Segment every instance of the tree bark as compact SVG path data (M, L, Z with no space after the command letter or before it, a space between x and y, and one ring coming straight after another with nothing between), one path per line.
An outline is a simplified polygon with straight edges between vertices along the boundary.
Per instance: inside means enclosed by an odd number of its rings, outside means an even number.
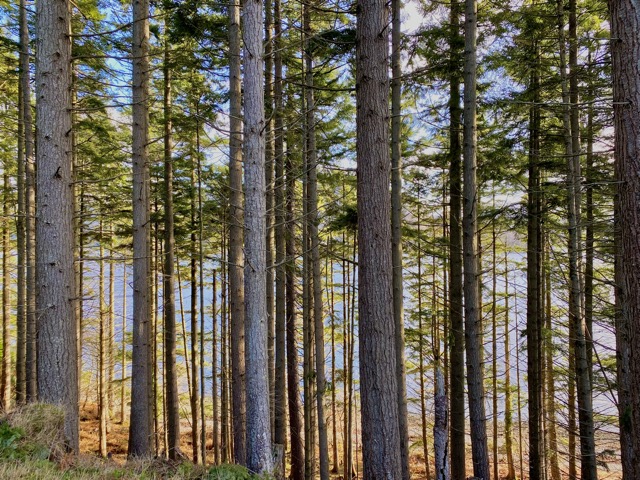
M402 73L401 62L401 13L402 9L400 0L392 0L391 4L392 14L392 40L391 63L392 72L391 91L391 163L391 187L392 255L393 306L394 310L396 363L396 374L398 389L398 404L400 447L402 474L402 480L410 480L408 421L405 364L405 348L403 294L403 258L402 235L402 167L401 134L402 121L401 112L401 77Z
M233 450L236 463L246 465L246 426L245 355L244 276L243 226L244 222L242 173L242 127L241 58L240 4L233 2L229 8L229 76L230 90L229 94L230 112L230 146L229 173L230 191L229 224L229 290L231 343L232 387L232 410Z
M452 0L450 8L450 31L449 46L450 51L449 84L449 172L450 218L449 241L449 314L451 329L450 356L450 367L451 457L451 480L466 480L465 423L465 390L463 296L462 249L462 231L461 227L462 209L461 155L462 149L460 138L462 110L460 106L460 77L461 51L465 42L460 33L460 1Z
M364 479L402 478L398 409L398 389L396 373L395 328L393 309L391 236L391 199L389 193L389 183L391 162L388 144L389 133L388 36L388 12L385 2L378 0L360 0L357 18L356 43L356 72L358 201L359 273L359 295L358 302L359 320L362 435Z
M640 383L640 326L637 321L640 316L640 272L637 267L640 263L640 248L638 244L638 233L640 229L640 175L640 146L637 133L640 127L640 7L633 0L611 0L609 4L611 16L611 24L614 104L616 197L616 326L620 421L622 460L624 478L637 478L640 474L640 437L637 430L640 423L640 397L632 391Z
M247 412L246 435L247 466L251 471L270 474L273 469L268 373L268 317L266 301L266 218L264 113L262 19L262 4L257 0L248 0L244 6L244 45L243 52L244 82L244 156L246 193L245 198L245 300L246 405Z
M37 137L37 199L38 219L36 227L36 262L38 273L36 306L39 313L38 344L38 371L39 375L38 394L41 401L60 405L65 412L64 431L66 447L76 454L79 448L78 384L75 304L76 294L74 271L72 149L70 132L72 128L71 109L71 73L70 4L66 2L38 2L36 11L37 47L36 51Z
M129 435L129 456L140 457L151 455L151 429L150 380L151 376L149 363L151 331L150 244L150 190L148 149L149 139L148 86L149 80L149 0L133 0L133 109L133 278L133 339L132 362L131 415Z
M164 62L163 68L164 82L164 198L164 279L163 284L164 348L165 393L165 400L168 452L169 459L174 460L180 458L180 431L179 412L178 379L176 368L176 326L175 303L175 248L173 199L172 118L171 106L172 102L171 63L169 46L165 35Z
M477 63L476 56L477 10L476 0L465 0L465 51L464 74L464 116L463 135L464 151L463 176L464 180L463 191L463 240L465 339L469 409L474 476L486 480L490 479L486 426L482 360L482 320L480 308L479 287L480 276L479 269L477 237L477 212L479 201L477 185L477 162L476 75Z

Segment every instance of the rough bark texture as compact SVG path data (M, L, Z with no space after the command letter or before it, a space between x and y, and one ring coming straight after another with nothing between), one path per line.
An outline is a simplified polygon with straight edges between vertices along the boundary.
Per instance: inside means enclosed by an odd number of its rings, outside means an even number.
M358 233L359 241L359 294L358 301L359 321L363 459L364 479L402 479L401 467L398 410L398 389L396 375L395 328L393 309L391 238L391 199L389 193L390 165L389 139L388 12L385 2L378 0L361 0L358 4L356 40L357 162Z
M411 476L409 461L409 440L408 436L405 361L405 344L403 298L403 263L402 232L402 168L401 135L402 120L401 113L401 9L401 0L392 0L392 50L391 55L392 77L391 96L392 100L391 139L391 153L392 169L391 174L392 230L393 300L395 331L396 363L396 375L398 387L398 399L399 433L401 445L402 479L409 480Z
M37 193L38 217L36 227L37 248L36 257L38 276L36 301L39 314L38 343L38 365L40 377L38 392L41 401L60 405L65 411L64 435L67 446L73 453L79 450L79 430L75 303L76 295L73 256L73 202L71 120L71 68L70 5L67 1L47 2L39 1L37 5L36 107L37 111Z
M173 192L172 127L171 102L171 73L169 47L165 45L163 73L164 73L164 201L164 275L163 279L164 353L165 388L165 401L168 457L173 460L180 457L180 442L179 403L176 364L175 267L175 248L174 225Z
M244 225L242 170L242 132L241 81L240 76L241 66L240 7L238 3L232 3L229 9L229 27L230 141L229 175L230 179L229 240L229 289L231 344L232 408L233 451L235 461L240 464L246 464L246 451L245 360L244 299L244 254L243 249Z
M438 365L436 369L435 404L434 408L435 412L434 431L435 469L435 480L446 480L450 479L449 472L448 445L448 411L444 377L440 366Z
M637 478L640 474L640 437L636 429L640 422L640 396L632 394L632 388L640 383L640 293L640 205L640 6L634 0L611 0L609 4L611 15L611 21L614 103L615 141L615 165L617 192L616 205L616 254L617 352L622 459L624 478Z
M133 105L132 109L133 121L133 286L133 338L132 361L131 418L129 437L129 456L145 456L151 453L151 442L150 367L149 363L150 343L150 294L150 232L149 223L150 199L149 168L147 147L149 143L148 121L148 93L149 71L148 46L149 38L149 0L133 0L133 46L132 50L133 62Z
M463 176L464 181L463 192L463 242L465 337L468 394L474 476L486 480L490 480L490 474L487 442L482 360L482 322L479 293L479 269L477 237L477 212L479 200L477 185L477 164L476 73L477 63L476 58L477 8L476 0L465 0L465 52L464 75Z
M252 472L269 473L273 470L268 373L268 318L266 300L266 219L264 112L262 22L262 3L257 0L248 0L244 6L244 43L243 56L244 78L244 132L245 198L245 330L247 408L246 435L247 466Z

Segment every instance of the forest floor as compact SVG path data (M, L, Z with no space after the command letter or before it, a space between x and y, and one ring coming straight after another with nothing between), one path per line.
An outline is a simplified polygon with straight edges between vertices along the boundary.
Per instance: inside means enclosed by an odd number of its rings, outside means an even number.
M195 466L189 461L173 463L160 459L127 461L126 456L128 437L128 425L116 422L111 422L107 443L109 458L104 459L99 456L99 419L95 405L85 404L81 412L80 433L81 454L77 457L70 457L60 450L61 415L49 407L40 405L9 415L0 422L0 479L15 480L21 479L48 480L148 479L193 480L239 480L251 478L243 468L234 466L210 467ZM603 455L599 460L599 480L618 480L622 478L616 455L611 453L609 457ZM412 477L416 480L432 478L433 471L427 472L422 454L415 453L411 458ZM188 457L191 451L191 428L185 421L182 426L181 444L183 451ZM598 443L605 446L604 452L614 452L618 449L614 435L603 435ZM504 452L499 452L499 478L506 478L507 468ZM521 467L526 479L526 467L516 459L516 473L520 479ZM210 443L207 447L209 465L213 464L213 453ZM467 471L472 472L471 454L469 450ZM416 452L423 449L414 444ZM333 475L336 480L343 476ZM561 471L567 466L561 465ZM360 457L356 455L359 464Z

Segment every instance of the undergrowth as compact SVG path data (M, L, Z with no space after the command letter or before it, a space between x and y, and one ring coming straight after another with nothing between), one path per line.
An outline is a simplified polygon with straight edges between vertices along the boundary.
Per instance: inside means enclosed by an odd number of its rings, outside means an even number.
M127 479L156 480L265 480L269 477L252 475L246 468L236 465L222 465L208 468L188 462L178 463L165 461L161 459L135 459L122 464L110 459L104 459L91 455L74 456L66 453L64 445L64 414L60 408L44 404L28 404L0 418L0 480L123 480Z

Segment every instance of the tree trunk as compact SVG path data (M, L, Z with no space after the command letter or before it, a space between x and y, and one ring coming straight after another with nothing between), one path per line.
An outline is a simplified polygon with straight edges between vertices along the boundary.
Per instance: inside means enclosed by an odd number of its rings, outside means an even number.
M533 48L534 61L531 68L530 89L533 94L529 117L529 150L527 214L527 315L526 319L527 346L528 409L529 413L528 429L529 435L529 475L532 480L542 479L544 446L541 429L542 383L541 355L542 349L541 280L541 248L540 243L541 217L540 170L539 166L540 150L540 106L539 49L536 43Z
M107 455L107 418L108 414L106 382L107 330L105 310L105 280L104 257L104 238L103 221L100 219L99 232L99 285L98 289L99 319L99 344L98 379L98 399L99 421L99 443L100 455L105 459Z
M200 403L199 354L198 313L200 308L198 290L197 234L196 185L197 152L192 151L191 166L190 229L190 285L191 289L190 306L190 345L191 367L191 388L190 402L191 410L191 433L193 462L200 465L203 461L201 454L200 423Z
M240 3L232 3L229 9L229 78L230 88L229 97L230 111L229 180L230 184L229 231L229 286L232 381L232 410L234 457L236 463L246 465L246 420L245 357L244 278L243 226L244 222L242 168L242 129L241 56Z
M409 480L411 476L409 461L409 448L405 361L405 348L403 294L402 204L402 167L401 134L402 121L401 112L401 9L401 0L392 0L391 4L392 14L392 40L391 63L392 70L391 93L391 189L392 255L393 304L395 328L396 376L398 388L398 404L400 447L402 474L402 480Z
M449 87L449 113L450 117L449 134L449 166L450 215L449 250L449 312L451 331L450 354L450 400L451 422L451 480L466 480L465 421L465 389L463 299L462 246L462 236L461 221L462 215L461 198L462 194L461 171L461 157L462 149L460 137L462 110L460 106L460 76L461 52L464 42L460 34L460 15L461 3L457 0L451 0L450 21L451 29L449 41L450 54Z
M365 479L402 478L400 451L401 447L398 411L398 398L392 280L391 229L391 199L388 193L391 163L388 142L389 134L388 73L388 13L384 2L380 0L361 0L358 11L356 37L356 77L358 185L359 289L358 311L359 319L361 397L363 464Z
M276 214L275 227L276 275L275 296L275 352L274 405L274 442L278 445L285 445L287 441L286 436L286 306L286 249L285 226L286 216L285 193L284 160L283 97L283 88L282 42L281 38L282 32L281 5L280 0L275 0L274 5L274 26L275 30L274 63L275 67L274 80L274 96L275 108L274 113L275 139L275 202Z
M617 192L616 201L616 314L619 399L622 460L624 478L637 478L640 474L640 438L637 429L640 424L640 397L632 391L640 383L640 326L637 321L640 316L640 271L636 268L640 261L640 250L637 243L637 236L640 229L640 218L637 214L640 204L640 178L637 173L640 169L640 147L636 139L640 117L640 10L636 2L629 0L610 0L612 44L615 136L615 165Z
M36 10L38 39L36 52L37 122L37 197L38 221L36 227L36 262L38 270L36 306L39 313L38 344L38 371L39 375L38 394L41 401L60 405L65 411L64 432L66 446L76 454L79 448L78 384L75 303L76 292L74 271L72 151L70 132L72 128L71 107L71 68L70 5L66 2L38 2Z
M164 80L164 206L164 275L163 290L164 352L165 394L168 458L174 461L181 456L180 445L180 423L178 385L178 377L176 367L176 326L175 303L175 250L173 198L172 119L171 105L172 101L172 93L170 57L170 52L166 37L165 37L164 60L163 70Z
M294 209L295 195L295 182L298 173L294 171L291 153L287 151L285 170L286 168L286 221L285 225L286 271L286 344L287 388L289 412L289 420L291 455L291 480L304 480L305 462L301 421L298 367L298 349L296 337L296 279L295 275L296 269L296 237Z
M507 459L507 473L506 480L515 480L516 476L513 455L513 440L512 436L513 422L512 412L513 404L512 397L511 376L510 325L510 310L509 303L510 295L509 291L508 258L508 254L505 249L505 271L504 275L505 293L505 303L504 346L504 361L505 367L504 389L505 393L504 422L505 447Z
M11 361L10 328L10 316L11 302L9 286L10 277L8 256L10 251L9 228L9 209L10 201L8 197L10 190L9 177L8 172L6 168L3 177L3 212L4 220L2 223L2 335L2 356L0 384L0 408L5 412L9 410L11 405L11 378L10 365Z
M465 0L465 51L464 74L464 159L463 172L464 182L463 199L463 242L465 337L469 409L474 476L485 480L489 480L490 476L487 441L482 362L482 318L480 309L479 286L480 279L477 237L477 212L479 201L477 185L477 166L476 71L477 67L476 54L477 12L476 0Z
M149 61L148 55L149 43L149 0L133 0L133 106L132 110L133 120L133 286L133 340L132 363L131 416L129 435L129 456L148 456L151 452L151 438L150 371L149 358L150 354L151 320L150 304L151 300L150 275L150 191L148 151L149 137L148 124L149 120L148 103Z
M256 0L248 0L244 7L244 41L243 57L244 77L244 156L246 193L245 200L245 301L245 327L247 427L246 438L247 466L251 471L270 474L273 469L268 374L268 315L266 301L266 218L264 113L262 19L262 4Z
M319 222L317 180L318 164L316 147L315 110L315 101L313 89L313 56L309 47L312 35L311 24L311 6L306 5L304 11L305 49L305 84L307 136L308 181L309 215L308 227L311 246L311 265L313 306L314 338L315 353L316 407L318 431L318 449L320 468L320 480L329 480L329 460L327 428L324 411L325 375L324 320L322 287L321 280L320 243L318 228Z

